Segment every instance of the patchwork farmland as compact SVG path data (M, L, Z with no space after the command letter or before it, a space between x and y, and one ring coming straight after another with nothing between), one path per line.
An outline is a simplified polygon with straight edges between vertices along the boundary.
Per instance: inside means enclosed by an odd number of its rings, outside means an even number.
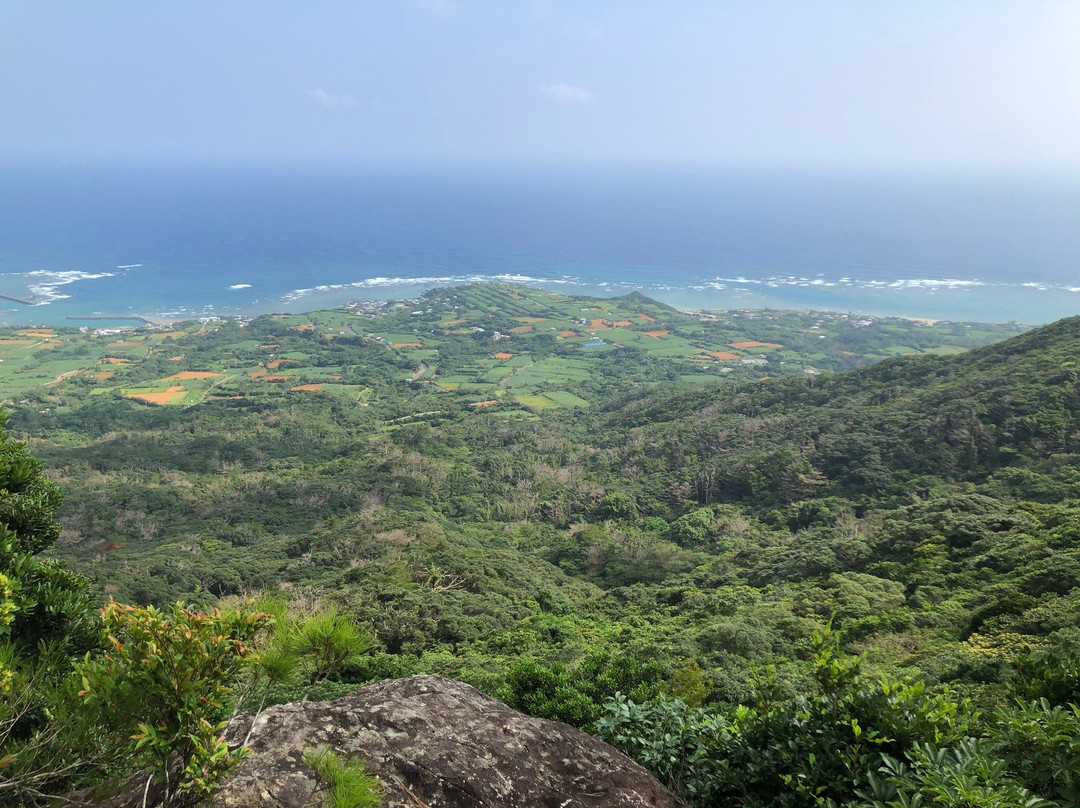
M349 407L379 406L391 423L407 422L411 412L481 411L509 417L531 417L544 410L588 408L590 390L606 384L667 383L701 385L795 375L808 377L908 353L951 353L1004 338L1022 327L920 322L825 312L758 311L682 312L637 294L605 299L573 296L509 284L489 284L436 289L416 300L355 303L338 309L306 313L177 323L164 330L136 329L92 331L60 328L0 330L0 397L7 407L32 407L43 413L62 411L87 398L121 397L135 406L187 407L218 401L239 407L287 396L323 396ZM386 388L388 377L398 388Z

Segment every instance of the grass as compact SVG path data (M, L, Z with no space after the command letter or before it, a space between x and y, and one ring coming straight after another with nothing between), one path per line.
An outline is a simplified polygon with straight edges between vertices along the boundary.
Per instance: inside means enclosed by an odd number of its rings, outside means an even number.
M543 410L558 406L556 402L543 395L518 394L513 397L517 402L523 406L533 410Z
M542 394L559 406L572 407L590 407L589 402L567 391L552 391Z
M491 369L485 374L485 378L489 381L494 382L498 382L507 377L513 375L513 369L506 367L496 367Z

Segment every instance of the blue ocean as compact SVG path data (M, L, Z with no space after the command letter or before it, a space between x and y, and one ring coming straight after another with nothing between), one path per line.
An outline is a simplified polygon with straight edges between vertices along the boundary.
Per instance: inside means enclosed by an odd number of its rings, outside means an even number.
M665 168L472 168L234 165L5 165L0 173L0 294L25 301L0 300L0 323L78 325L83 318L142 315L172 318L324 308L355 299L412 297L436 285L498 280L605 296L636 290L681 308L800 308L966 321L1043 323L1080 312L1080 177L946 175L942 174Z

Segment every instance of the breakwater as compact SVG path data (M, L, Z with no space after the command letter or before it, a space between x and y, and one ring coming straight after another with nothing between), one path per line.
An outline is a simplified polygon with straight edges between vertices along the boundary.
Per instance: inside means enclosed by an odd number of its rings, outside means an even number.
M29 306L34 306L41 301L34 299L25 299L7 295L0 294L0 299L2 299L10 301Z
M167 325L171 321L158 319L153 319L138 315L119 315L115 316L99 315L92 315L80 316L70 315L65 317L66 320L85 321L135 321L147 326L162 326Z

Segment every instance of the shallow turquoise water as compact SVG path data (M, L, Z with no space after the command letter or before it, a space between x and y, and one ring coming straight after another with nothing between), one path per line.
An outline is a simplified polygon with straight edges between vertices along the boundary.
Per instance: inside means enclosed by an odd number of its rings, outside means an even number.
M1042 323L1080 312L1080 180L1073 178L654 170L398 169L158 166L7 166L0 184L0 293L37 301L33 307L0 300L0 322L61 324L71 317L139 314L181 317L210 314L314 309L358 298L411 297L434 285L485 280L508 280L590 294L616 294L635 289L674 305L697 308L768 307L813 308L946 319Z

